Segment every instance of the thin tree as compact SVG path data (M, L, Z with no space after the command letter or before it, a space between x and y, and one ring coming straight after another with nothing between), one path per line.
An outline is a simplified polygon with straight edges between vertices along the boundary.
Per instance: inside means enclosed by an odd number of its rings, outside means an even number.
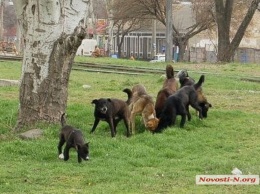
M133 18L132 19L122 20L124 19L114 20L114 26L116 37L117 42L118 58L121 58L122 54L122 48L124 41L125 36L129 33L133 31L135 31L141 28L140 21L140 20Z
M136 16L136 11L135 6L130 6L132 5L128 4L132 2L125 3L125 1L123 0L113 0L112 3L110 1L109 8L112 12L114 24L113 26L117 42L118 57L121 58L122 48L124 42L124 38L129 32L140 30L140 29L148 26L150 24L144 18L140 18L137 14Z
M173 29L173 43L179 46L179 61L184 61L184 55L189 39L214 25L213 20L211 9L212 8L205 0L203 4L202 2L199 7L201 11L199 12L194 11L193 23L189 26L184 29L180 25L179 23L173 23L172 27ZM154 17L164 25L166 26L166 0L131 0L131 6L137 9L136 14L140 17ZM173 4L173 13L183 5ZM192 6L197 5L196 1L194 0Z
M40 1L28 0L18 1L14 2L18 19L24 42L24 51L19 99L19 112L17 126L17 130L26 125L31 125L35 124L39 121L50 122L56 122L60 120L61 114L65 112L67 103L68 91L68 83L74 57L79 46L86 33L84 24L86 15L91 1L81 0L74 1L68 0L59 0L55 1L43 0Z

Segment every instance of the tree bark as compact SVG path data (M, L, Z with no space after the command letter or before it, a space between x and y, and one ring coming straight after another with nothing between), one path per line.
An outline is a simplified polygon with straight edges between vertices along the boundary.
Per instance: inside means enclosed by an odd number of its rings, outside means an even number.
M24 52L22 68L21 82L19 99L20 103L18 119L16 129L18 130L24 126L33 125L40 121L49 122L51 123L60 121L61 114L65 112L67 103L68 91L68 83L74 57L78 48L86 34L84 23L85 14L87 14L89 2L81 0L76 1L66 0L53 1L43 0L22 0L20 1L15 1L17 15L24 41Z
M118 54L118 58L122 58L122 47L125 35L126 34L122 34L121 38L120 39L119 34L117 34L117 39L118 43L117 41Z
M183 62L184 60L184 56L187 46L189 38L185 39L187 38L181 37L177 37L179 38L175 38L174 41L179 48L179 50L178 61L175 62Z
M244 35L247 28L250 23L255 12L260 2L260 0L252 0L251 4L248 9L247 13L239 27L234 37L231 42L230 31L230 24L232 13L233 5L234 1L233 0L227 1L226 2L224 7L224 1L216 0L215 1L216 14L216 18L218 29L218 49L217 60L220 62L230 62L234 59L235 52L239 45Z
M118 58L122 58L122 46L124 42L124 38L127 34L128 31L126 32L123 31L121 34L121 38L120 35L119 29L117 35L116 33L117 41L118 54ZM125 55L124 57L126 57Z

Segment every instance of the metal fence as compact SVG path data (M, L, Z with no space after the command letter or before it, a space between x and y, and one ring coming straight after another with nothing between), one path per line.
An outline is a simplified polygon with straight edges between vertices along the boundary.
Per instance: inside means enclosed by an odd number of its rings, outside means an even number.
M207 51L205 47L191 47L189 52L189 56L186 56L186 59L191 62L195 62L199 63L202 62L206 62L215 63L217 60L217 56L215 51ZM245 63L260 63L260 49L248 48L238 48L235 53L234 58L234 62Z

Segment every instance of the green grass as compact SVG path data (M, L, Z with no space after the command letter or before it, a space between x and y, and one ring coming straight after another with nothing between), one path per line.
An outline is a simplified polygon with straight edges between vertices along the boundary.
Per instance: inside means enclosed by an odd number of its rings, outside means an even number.
M192 120L186 124L183 130L178 127L179 121L178 117L177 125L167 129L161 134L152 134L144 129L144 126L137 117L137 134L130 138L126 138L124 125L120 122L116 138L111 138L108 124L104 122L100 123L94 134L89 134L94 119L93 114L94 106L90 103L93 99L103 97L114 97L126 99L126 94L121 91L126 87L131 87L139 82L145 85L149 94L155 98L162 85L161 75L147 75L141 76L119 75L72 71L69 84L69 94L67 111L68 117L68 123L82 129L86 138L90 143L90 161L78 164L75 151L71 150L71 157L69 161L65 162L58 159L57 151L58 136L60 125L52 125L40 124L36 126L45 130L42 138L35 140L21 140L18 133L13 133L12 130L16 123L19 102L18 97L19 88L14 86L10 87L0 87L0 153L1 157L0 176L0 193L49 193L53 194L68 193L133 193L222 193L258 193L260 186L249 186L245 185L227 186L214 185L206 186L199 186L195 184L195 176L199 174L217 175L222 174L230 174L234 167L238 168L245 174L260 175L260 143L259 138L260 120L260 83L241 81L240 77L260 76L260 66L255 64L228 64L224 65L206 64L174 64L175 69L187 68L192 76L197 80L203 71L206 77L203 88L208 100L214 106L209 111L207 119L200 121L195 115L195 111L191 110ZM147 62L102 58L89 58L77 57L76 61L89 61L110 64L123 64L129 66L141 66L165 69L165 63L151 64ZM17 62L0 62L0 79L19 79L21 64ZM88 89L83 88L83 85L91 85Z

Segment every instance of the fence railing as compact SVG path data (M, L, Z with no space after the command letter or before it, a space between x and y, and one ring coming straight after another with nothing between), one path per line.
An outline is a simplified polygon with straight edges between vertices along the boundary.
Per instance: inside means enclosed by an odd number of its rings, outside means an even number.
M191 47L189 51L189 57L187 54L186 57L185 57L187 61L200 63L201 62L208 62L213 63L217 61L217 55L215 51L207 51L205 47ZM235 53L234 60L234 62L247 63L260 63L260 49L248 48L238 48Z

